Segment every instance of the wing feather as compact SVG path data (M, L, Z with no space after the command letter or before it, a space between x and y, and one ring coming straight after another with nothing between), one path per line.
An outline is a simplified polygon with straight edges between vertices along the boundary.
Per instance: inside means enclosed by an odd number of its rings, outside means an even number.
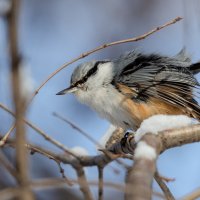
M188 112L194 112L197 117L200 118L200 107L194 99L194 95L198 97L199 89L199 84L195 78L193 74L189 69L190 62L178 59L178 57L169 58L153 54L154 55L143 55L138 53L136 56L135 53L132 61L129 54L129 61L124 68L122 59L117 61L116 62L120 70L115 77L114 82L119 85L123 85L123 89L125 87L129 98L135 99L143 101L146 100L147 102L149 97L153 97L159 99L169 104L174 105L182 109L188 110ZM122 93L126 94L122 89ZM130 90L127 89L130 88Z

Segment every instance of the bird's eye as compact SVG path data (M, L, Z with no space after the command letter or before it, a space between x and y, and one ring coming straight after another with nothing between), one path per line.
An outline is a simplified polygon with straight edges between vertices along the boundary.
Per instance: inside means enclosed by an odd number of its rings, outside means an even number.
M83 83L79 83L77 86L78 88L82 88L83 87Z
M88 87L87 88L86 84L82 83L78 83L77 86L78 88L84 91L87 91Z

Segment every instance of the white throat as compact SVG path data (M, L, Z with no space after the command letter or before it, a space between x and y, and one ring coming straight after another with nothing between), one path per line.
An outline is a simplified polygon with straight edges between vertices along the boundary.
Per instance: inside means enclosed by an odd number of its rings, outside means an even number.
M83 103L89 105L89 107L91 107L99 113L103 118L107 118L111 123L117 126L126 128L128 127L124 127L123 120L127 119L130 124L132 122L131 118L127 117L127 112L126 114L121 106L121 103L124 99L122 94L118 92L115 88L111 83L112 80L114 75L113 68L113 64L114 63L110 62L109 63L105 63L100 65L96 74L90 78L87 82L87 84L88 90L86 91L80 90L75 93L76 97Z

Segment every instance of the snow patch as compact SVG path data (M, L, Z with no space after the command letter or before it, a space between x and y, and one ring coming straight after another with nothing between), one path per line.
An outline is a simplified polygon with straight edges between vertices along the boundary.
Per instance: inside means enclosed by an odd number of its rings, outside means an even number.
M137 145L136 150L135 148L134 158L137 159L141 159L141 158L145 159L152 160L156 159L157 155L155 149L149 145L144 141L140 141Z
M20 88L21 94L24 99L29 99L34 90L34 87L35 83L33 79L32 79L30 67L27 63L26 61L22 61L20 64L19 70L20 82Z
M70 151L74 153L79 156L88 156L89 155L88 151L84 148L79 146L74 146L76 147L70 148Z
M136 132L135 137L135 141L138 142L141 138L141 137L147 133L158 134L158 132L171 129L180 128L188 126L197 123L197 121L194 121L194 119L184 115L163 115L159 114L161 115L155 115L143 121L140 126Z

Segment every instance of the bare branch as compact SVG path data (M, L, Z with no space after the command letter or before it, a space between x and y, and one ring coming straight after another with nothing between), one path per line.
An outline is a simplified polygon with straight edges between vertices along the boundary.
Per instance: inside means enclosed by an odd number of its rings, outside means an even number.
M100 149L101 145L99 144L98 143L95 139L79 127L69 120L65 118L59 114L55 112L52 114L59 119L67 123L68 124L74 129L80 133L84 136L90 141L94 144L99 146Z
M161 132L156 136L159 137L162 142L162 147L161 152L163 152L169 148L177 147L181 145L187 144L200 141L200 125L194 125L187 127L173 130L165 131ZM110 155L102 154L94 156L84 156L78 157L78 161L83 166L89 167L90 166L105 166L109 163L117 158L122 157L126 157L123 152L131 154L135 153L132 150L133 149L134 149L136 145L133 136L132 139L128 140L129 144L126 145L126 144L122 147L120 142L114 144L109 150L111 149ZM71 164L72 160L74 161L72 162L77 162L77 160L73 159L72 158L65 155L58 155L53 152L45 150L40 147L34 147L33 151L43 154L51 159L53 157L61 162L65 164ZM33 148L33 146L31 145L27 145L28 148ZM7 142L11 142L10 138ZM132 147L132 149L130 151L130 147ZM3 104L0 104L0 108L1 106ZM46 153L41 153L44 152Z
M63 144L56 140L50 137L50 136L40 129L27 120L25 119L22 120L31 128L41 135L46 140L53 144L62 150L66 153L72 156L78 158L76 159L80 158L72 152L63 145ZM14 117L16 117L15 113L14 113L4 105L1 102L0 104L0 108L1 108L10 114Z
M176 129L163 131L158 133L157 136L158 137L159 137L162 142L162 146L161 153L168 149L175 147L176 147L191 143L198 142L200 141L200 125L198 124L196 125L192 125L187 127ZM125 153L133 154L135 149L136 145L134 138L135 137L130 138L122 147L121 143L117 143L110 148L111 150L114 154Z
M144 34L137 37L129 38L130 39L121 40L105 44L102 45L84 53L83 53L76 58L66 63L65 63L59 68L56 71L49 75L49 76L36 90L31 99L31 101L32 101L34 97L38 94L42 87L53 77L59 72L68 66L77 61L91 54L108 47L125 43L135 42L141 40L142 40L156 32L179 21L183 19L181 17L177 17L172 20L168 22L163 25L159 26Z
M156 172L154 176L155 179L158 184L162 190L167 200L175 200L174 196L173 195L170 191L166 184L162 181L162 177L161 179L158 173L159 172Z
M0 147L2 147L6 142L6 141L11 133L15 128L15 122L8 131L4 136L4 138L3 136L1 140L0 141Z
M199 198L200 196L200 188L197 188L197 189L190 193L191 194L186 195L182 198L179 199L183 200L195 200Z
M171 148L185 144L196 142L200 141L200 125L193 125L188 127L172 130L164 131L157 134L158 135L146 134L142 140L156 149L157 155L163 152L169 148ZM43 155L47 154L49 158L57 160L65 164L70 164L75 168L80 166L84 167L95 166L100 166L104 167L109 163L119 157L124 157L123 151L124 152L133 154L136 145L133 137L131 137L127 140L129 144L124 143L123 147L121 142L115 143L111 148L113 153L117 153L121 152L121 154L117 154L115 155L110 152L111 155L105 154L100 155L96 156L82 156L77 159L63 155L57 155L52 152L44 150ZM140 195L132 188L140 188L141 192L144 188L141 189L141 185L146 187L145 190L150 192L146 192L147 196L146 199L151 197L151 185L154 174L156 169L155 164L156 160L142 159L137 159L136 157L135 164L129 173L128 180L127 178L126 195L127 199L132 197L134 195ZM33 147L27 145L28 149ZM145 185L144 182L138 180L145 180ZM41 153L41 151L37 152ZM6 141L9 142L10 140Z
M135 161L133 166L128 172L127 178L126 181L126 200L138 199L145 200L149 199L150 200L152 196L152 185L154 174L156 170L156 160L158 155L159 155L161 148L161 139L152 134L146 134L146 135L142 137L142 138L137 145L135 151L134 161ZM146 148L151 149L147 152L146 153ZM147 153L152 152L150 155Z
M46 179L34 180L31 184L31 185L34 189L39 190L44 190L42 189L53 187L53 188L62 186L62 185L66 184L65 180L60 178L44 178ZM118 184L111 182L104 181L104 186L110 187L110 188L118 190L124 192L125 188L123 184ZM98 186L98 182L94 180L94 181L91 180L87 183L91 186ZM78 180L69 180L74 184L79 184Z
M163 144L161 153L162 152L168 149L175 147L182 146L182 145L191 143L198 142L200 141L200 126L198 123L197 125L193 125L188 127L178 129L170 130L162 132L159 134L158 135L161 139Z
M93 199L92 194L90 190L89 185L87 181L83 167L80 165L73 165L73 166L76 171L78 179L78 184L79 182L80 189L82 192L84 196L84 199L91 200Z
M0 162L9 173L18 181L19 181L19 177L17 172L13 166L3 153L3 152L0 151Z
M1 200L5 200L16 199L15 197L18 197L20 193L20 192L19 188L11 187L10 188L6 188L2 190L0 190L0 194Z
M98 167L98 173L99 177L97 178L99 178L98 191L98 200L103 200L103 172L104 168L100 167Z
M18 41L17 28L17 24L19 8L20 1L18 0L13 0L12 3L10 11L7 15L8 25L8 31L10 46L11 71L12 79L13 98L14 100L16 115L16 121L15 119L16 127L16 164L18 175L18 182L21 188L21 192L19 194L19 199L22 200L30 200L34 199L31 191L29 187L28 172L27 170L28 168L27 154L26 149L24 145L26 143L26 139L24 126L23 117L25 113L25 107L24 103L25 101L22 95L21 94L20 66L20 58L18 50L18 46L17 39Z

